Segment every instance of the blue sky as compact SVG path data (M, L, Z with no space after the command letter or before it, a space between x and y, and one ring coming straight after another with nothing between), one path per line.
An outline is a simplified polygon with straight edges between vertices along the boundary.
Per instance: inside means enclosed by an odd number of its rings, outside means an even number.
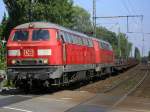
M128 15L144 15L143 26L143 31L147 33L150 33L150 27L149 29L150 23L150 12L149 14L150 8L150 0L96 0L96 1L97 16L109 16ZM127 31L126 19L125 18L122 18L118 19L98 19L97 22L100 25L104 26L113 31L117 32L118 30L118 26L121 26L120 27L121 32L122 32L126 33ZM133 32L137 32L141 31L142 26L141 23L140 18L130 18L129 21L129 30ZM130 41L142 51L142 45L143 47L142 40L142 34L127 34L129 38L129 42ZM74 4L82 7L85 9L92 15L92 1L94 0L74 0ZM150 35L145 34L144 37L145 37L144 46L144 55L147 55L147 53L150 49ZM0 0L0 22L1 20L5 10L6 13L6 10L2 0ZM118 22L118 25L117 24Z
M3 0L0 0L0 21L1 21L4 14L4 12L6 12L5 6L4 5Z
M96 0L97 17L98 16L110 16L129 15L144 15L143 25L142 26L140 18L130 18L129 21L129 31L136 32L140 32L143 26L143 31L147 33L150 33L150 27L149 29L150 23L150 12L149 14L150 8L150 0ZM126 19L125 18L121 18L119 19L99 19L98 18L97 23L104 26L113 31L117 32L118 27L114 24L118 23L120 27L121 32L122 32L126 33L127 31ZM129 42L130 41L141 50L141 54L142 52L142 48L143 44L142 39L142 34L127 34L129 38ZM86 9L92 16L92 1L94 0L74 0L74 3ZM144 37L145 37L144 46L144 55L147 55L147 53L150 49L150 35L145 34Z

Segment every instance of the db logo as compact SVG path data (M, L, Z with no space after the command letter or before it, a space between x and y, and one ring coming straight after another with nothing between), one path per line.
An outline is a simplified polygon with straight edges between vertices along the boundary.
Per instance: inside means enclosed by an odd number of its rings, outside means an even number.
M27 49L25 50L24 51L24 56L33 56L34 55L34 51L31 49Z

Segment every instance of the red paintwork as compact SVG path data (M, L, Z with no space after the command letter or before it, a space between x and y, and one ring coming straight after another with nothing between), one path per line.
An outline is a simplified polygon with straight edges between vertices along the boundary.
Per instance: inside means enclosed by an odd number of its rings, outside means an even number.
M29 30L29 40L24 42L13 42L12 39L13 35L16 30L15 29L11 32L7 45L7 49L10 50L20 49L21 51L21 56L17 57L8 56L7 58L8 60L8 65L11 65L11 60L14 59L20 59L20 60L24 59L33 58L35 59L40 58L44 58L49 59L49 65L55 65L80 64L96 64L105 63L110 64L108 63L113 63L114 59L113 58L113 51L104 50L99 47L100 46L98 40L96 39L92 39L94 47L90 47L84 46L68 43L62 43L62 41L61 40L56 38L56 33L60 30L56 29L48 29L50 33L50 40L48 41L39 41L33 42L31 39L32 32L33 28L29 28L31 29L23 29L25 30ZM41 56L41 57L37 55L37 49L51 49L52 53L52 55L50 56ZM23 56L23 50L25 49L33 49L34 51L34 55L29 57L27 57ZM80 38L84 38L82 37L77 37Z
M66 64L94 64L95 62L95 54L94 49L93 47L89 47L85 46L77 45L70 43L72 44L68 43L65 43L66 51L66 56L67 54L66 59ZM77 38L81 38L83 37L79 37Z
M17 57L19 56L13 57L14 56L9 56L7 57L8 61L8 65L12 64L10 63L12 59L19 59L23 60L21 59L36 58L34 59L40 58L44 58L49 59L49 64L52 65L58 65L63 64L62 59L61 60L62 55L61 51L62 47L60 43L56 40L56 30L54 29L49 29L50 34L50 38L51 37L49 41L38 41L34 42L31 40L32 30L34 29L29 29L30 33L29 34L30 36L28 41L21 42L20 40L20 42L16 42L12 41L12 37L15 31L15 30L12 31L10 35L10 37L7 44L7 49L9 50L13 49L11 50L20 49L21 51L21 56ZM50 48L52 52L52 55L50 56L38 56L37 53L37 49L48 49ZM33 49L34 51L34 56L27 57L23 56L23 50L26 49Z
M94 46L96 55L95 56L96 60L95 58L95 63L97 64L101 63L99 64L110 64L114 63L114 56L113 51L107 50L102 49L99 44L99 40L97 40L93 39Z

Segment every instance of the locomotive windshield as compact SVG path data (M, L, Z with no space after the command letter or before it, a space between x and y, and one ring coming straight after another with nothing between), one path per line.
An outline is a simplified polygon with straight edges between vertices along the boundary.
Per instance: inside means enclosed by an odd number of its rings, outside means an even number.
M35 41L43 40L44 41L49 40L50 35L49 37L49 31L47 30L43 30L39 29L41 30L35 30L33 31L32 40Z
M28 40L29 32L27 31L18 30L20 31L16 31L14 34L13 41L27 41Z

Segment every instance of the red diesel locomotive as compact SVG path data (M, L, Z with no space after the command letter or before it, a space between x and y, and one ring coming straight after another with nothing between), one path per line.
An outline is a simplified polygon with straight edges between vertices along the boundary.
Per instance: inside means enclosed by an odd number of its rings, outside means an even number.
M46 86L57 85L63 85L78 81L91 79L93 77L100 77L104 73L109 73L112 71L114 63L114 54L111 46L108 42L98 39L90 37L84 34L74 31L70 30L55 24L44 22L31 22L33 23L28 23L20 25L14 28L11 32L7 45L8 54L7 57L8 74L8 78L12 80L16 87L20 87L21 89L24 85L33 86L42 85Z

